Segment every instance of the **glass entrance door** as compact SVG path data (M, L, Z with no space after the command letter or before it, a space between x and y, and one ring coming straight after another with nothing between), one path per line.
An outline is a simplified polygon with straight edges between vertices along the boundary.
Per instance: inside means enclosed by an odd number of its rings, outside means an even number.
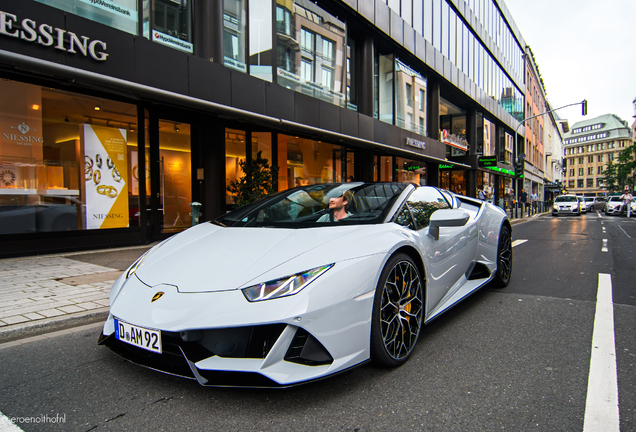
M190 124L169 120L159 119L159 159L160 181L159 211L163 214L162 223L162 233L173 233L191 227L190 204L192 200L191 144L191 129Z

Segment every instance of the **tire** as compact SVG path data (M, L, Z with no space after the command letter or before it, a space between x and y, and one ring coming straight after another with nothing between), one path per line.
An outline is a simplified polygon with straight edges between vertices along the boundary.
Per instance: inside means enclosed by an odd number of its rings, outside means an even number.
M396 367L405 363L413 352L422 327L424 312L424 286L416 264L407 254L398 253L389 259L382 272L376 288L372 317L370 341L370 352L372 361L377 365L385 367Z
M492 281L491 285L496 288L505 288L509 283L511 278L513 262L512 241L510 228L504 225L501 229L499 238L499 242L497 252L497 268L495 276Z

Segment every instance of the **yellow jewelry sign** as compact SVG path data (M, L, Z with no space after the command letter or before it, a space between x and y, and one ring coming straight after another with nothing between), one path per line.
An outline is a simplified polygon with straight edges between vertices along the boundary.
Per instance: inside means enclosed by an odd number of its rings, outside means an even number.
M99 229L125 227L129 227L127 168L127 130L121 129L83 124L82 138L84 151L85 171L86 229Z

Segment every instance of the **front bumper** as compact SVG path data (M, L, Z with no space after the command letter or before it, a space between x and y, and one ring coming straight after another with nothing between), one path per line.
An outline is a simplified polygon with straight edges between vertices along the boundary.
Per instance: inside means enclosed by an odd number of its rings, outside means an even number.
M249 303L240 290L192 293L181 293L176 286L163 284L152 287L143 284L135 275L126 280L120 279L112 288L110 314L104 325L100 342L121 356L135 363L170 374L196 379L203 386L286 387L322 378L348 369L369 360L371 316L378 269L382 268L383 254L340 262L298 294L273 300ZM160 355L115 339L115 318L132 325L160 331L165 348ZM160 292L164 294L153 302L151 298Z
M562 206L552 207L552 215L580 215L581 213L580 209L577 207Z

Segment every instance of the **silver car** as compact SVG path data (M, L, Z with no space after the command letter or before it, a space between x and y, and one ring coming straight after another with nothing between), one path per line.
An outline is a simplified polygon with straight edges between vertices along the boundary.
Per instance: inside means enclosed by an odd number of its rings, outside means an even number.
M566 215L575 215L580 216L581 214L583 204L582 203L582 197L578 197L574 195L562 195L556 197L553 204L552 213L553 216Z
M586 203L585 202L584 197L576 195L579 202L580 212L582 213L586 213L587 211Z
M585 206L585 211L588 212L593 211L594 209L595 198L593 197L583 197Z

